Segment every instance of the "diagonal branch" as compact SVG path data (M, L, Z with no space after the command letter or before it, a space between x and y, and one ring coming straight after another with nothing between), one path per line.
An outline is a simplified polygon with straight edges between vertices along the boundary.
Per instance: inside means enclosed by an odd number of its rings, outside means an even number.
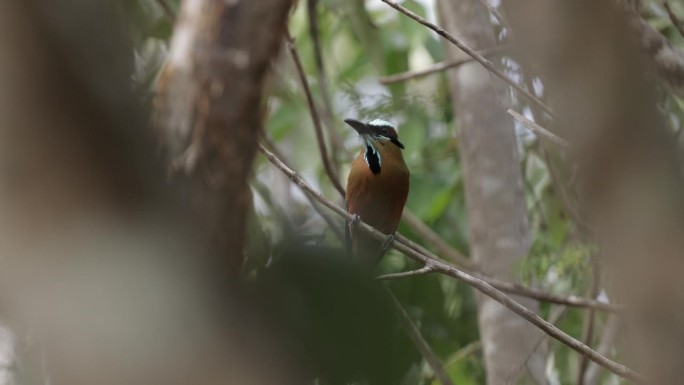
M449 41L472 58L493 74L511 86L524 97L538 106L551 116L555 116L552 110L547 106L538 98L512 79L499 69L489 60L476 51L466 45L461 41L442 28L432 23L402 6L392 0L380 0L393 8L432 30Z
M572 295L568 296L564 296L556 295L538 290L532 289L519 284L505 281L473 272L468 273L486 282L493 287L506 293L523 296L545 302L560 305L564 305L573 307L590 308L612 312L620 311L622 307L603 302Z
M510 25L503 16L493 4L488 0L479 0L487 9L492 16L494 16L498 23L506 29L509 35L512 34L512 29Z
M596 314L594 309L589 309L584 315L585 316L582 339L584 343L590 346L594 337L595 332L594 332L596 320ZM599 262L597 261L598 257L595 253L591 255L592 277L590 294L594 299L599 295L601 288L601 274ZM585 385L585 374L589 363L586 357L582 357L580 361L577 379L577 385Z
M288 30L286 33L287 45L292 57L298 74L304 90L315 131L321 157L325 171L334 186L343 198L345 195L345 191L341 184L337 175L331 164L323 135L323 131L321 125L321 120L315 105L311 91L292 37Z
M530 130L540 137L549 141L563 148L568 149L571 147L568 141L553 133L543 128L534 122L528 119L514 110L509 108L507 111L514 119L520 123L526 128Z
M167 0L156 0L157 3L162 10L165 16L169 21L174 22L175 22L176 18L176 13L168 2Z
M460 266L467 267L474 267L474 262L460 253L450 245L433 230L409 210L405 208L402 215L402 220L417 234L424 240L435 247L438 252L446 256L450 260Z
M668 15L671 22L677 30L678 31L680 35L684 37L684 23L683 23L672 9L669 3L670 2L666 0L662 2L663 6L667 12Z
M444 363L444 367L448 368L454 365L463 359L475 353L482 348L482 344L480 340L475 340L477 341L472 342L456 351L447 362ZM425 383L431 384L435 377L435 375L433 374L426 378Z
M540 317L538 315L509 297L482 279L462 271L451 265L418 252L402 243L391 242L392 247L414 260L433 267L436 271L455 278L467 284L500 303L550 336L566 345L577 352L588 357L589 359L613 373L619 376L642 384L645 380L640 374L625 366L610 360ZM312 188L294 171L290 169L265 148L259 145L259 151L263 153L267 159L284 173L298 186L328 208L349 221L353 219L351 214L324 197ZM370 235L377 240L386 241L388 236L360 220L357 226L363 232Z
M421 334L420 331L403 307L392 293L387 289L390 299L390 301L405 327L407 333L421 354L432 370L435 375L443 385L454 385L444 368L438 357Z
M456 68L464 64L474 61L473 57L468 57L463 59L441 62L424 69L404 72L382 77L378 79L379 82L386 85L400 82L422 77L450 69ZM510 46L502 45L479 51L480 54L486 57L491 56L498 55L510 50Z
M414 270L404 272L382 275L375 278L381 280L388 280L402 278L415 276L428 274L435 271L433 269L430 265L426 265L421 268Z
M336 171L340 171L337 162L340 155L344 150L342 140L336 130L333 120L334 116L332 104L330 97L330 92L323 59L323 52L321 40L317 7L319 0L307 0L307 13L309 21L309 30L314 52L314 59L317 69L316 74L323 107L323 119L328 130L329 138L329 143L331 148L333 163Z
M320 204L315 201L309 194L304 194L311 204L313 208L323 219L328 225L331 230L341 242L344 242L344 231L327 215L322 211ZM271 139L265 135L262 135L262 139L269 149L280 159L284 162L288 161L278 149Z

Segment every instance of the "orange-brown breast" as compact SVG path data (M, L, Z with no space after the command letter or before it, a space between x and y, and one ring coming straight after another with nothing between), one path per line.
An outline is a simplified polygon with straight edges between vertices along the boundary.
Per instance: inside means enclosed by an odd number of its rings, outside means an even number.
M362 150L353 162L347 185L346 199L347 209L350 213L359 215L362 221L387 234L393 234L397 229L407 197L409 189L409 172L399 147L389 142L375 142L381 158L381 171L377 174L372 173L364 158L364 150ZM353 228L351 232L352 248L355 255L365 259L372 259L371 263L376 264L381 256L382 243L365 234L356 234Z

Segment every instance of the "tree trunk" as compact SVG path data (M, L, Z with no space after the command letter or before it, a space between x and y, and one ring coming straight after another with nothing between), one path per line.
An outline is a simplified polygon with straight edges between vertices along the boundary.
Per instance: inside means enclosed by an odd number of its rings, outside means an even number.
M620 319L624 325L622 347L630 366L639 371L653 384L680 384L684 375L682 360L684 353L684 281L680 278L684 267L682 255L684 248L684 183L675 150L675 139L665 127L656 100L652 78L645 77L644 65L661 56L662 50L654 49L646 53L652 57L644 57L643 42L650 40L648 31L634 27L634 20L614 5L621 2L584 0L565 2L548 2L533 0L506 0L506 4L517 38L516 45L529 55L545 80L545 88L559 118L554 121L559 132L573 143L579 166L586 212L595 229L608 276L610 296L627 306ZM684 83L680 76L673 85ZM526 9L537 10L531 15Z
M205 0L184 0L172 42L168 61L159 82L159 96L156 103L159 132L170 162L172 176L187 188L187 198L200 218L212 254L223 255L223 266L218 269L232 275L239 273L243 262L248 208L251 203L247 180L251 168L262 123L262 89L269 66L283 40L283 34L292 0L227 1Z
M468 63L449 73L449 78L454 108L461 139L461 163L464 177L466 205L469 217L470 247L473 258L486 274L505 279L512 279L515 264L528 253L531 238L523 189L523 185L514 127L502 104L506 91L478 63ZM518 316L493 300L478 294L478 319L484 351L488 384L495 385L514 383L526 371L539 383L545 383L542 356L535 351L542 334ZM489 49L497 44L487 11L478 0L449 1L439 0L443 26L475 49ZM450 60L463 58L463 53L445 41L445 47ZM517 301L536 311L537 302L516 296Z

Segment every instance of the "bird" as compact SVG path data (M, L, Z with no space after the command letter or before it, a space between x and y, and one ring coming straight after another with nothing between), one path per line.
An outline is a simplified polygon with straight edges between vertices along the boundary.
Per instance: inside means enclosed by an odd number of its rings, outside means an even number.
M410 172L405 162L402 151L406 147L399 141L397 131L393 125L385 120L375 119L366 123L353 119L345 119L344 122L353 128L359 135L363 146L357 157L353 160L348 178L345 199L347 211L353 216L354 220L348 222L345 230L347 250L363 264L373 266L378 264L391 242L398 225L408 196ZM389 236L386 242L378 241L370 235L362 232L356 226L359 219Z

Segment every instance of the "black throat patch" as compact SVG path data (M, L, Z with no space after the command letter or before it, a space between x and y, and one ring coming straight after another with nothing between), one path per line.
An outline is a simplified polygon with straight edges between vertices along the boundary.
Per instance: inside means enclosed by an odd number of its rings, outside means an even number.
M367 146L365 153L365 159L372 173L376 174L380 173L381 169L381 165L379 155L375 152L371 146Z

